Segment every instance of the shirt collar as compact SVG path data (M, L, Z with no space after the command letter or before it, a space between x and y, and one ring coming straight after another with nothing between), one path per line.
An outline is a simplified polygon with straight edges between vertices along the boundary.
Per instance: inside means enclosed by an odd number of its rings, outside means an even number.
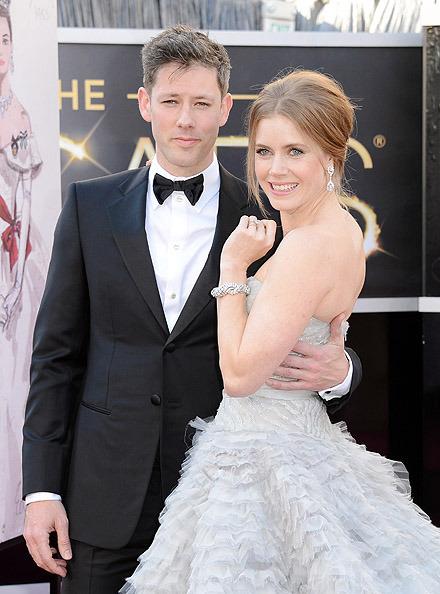
M220 187L220 173L218 161L214 153L212 162L205 170L193 175L185 177L172 175L163 168L158 162L156 155L152 160L149 171L148 190L148 195L154 197L151 201L151 205L154 211L161 206L158 202L153 191L153 183L154 177L157 173L173 181L180 180L185 180L200 174L204 175L204 188L202 194L196 204L192 207L199 213L212 198L218 195Z

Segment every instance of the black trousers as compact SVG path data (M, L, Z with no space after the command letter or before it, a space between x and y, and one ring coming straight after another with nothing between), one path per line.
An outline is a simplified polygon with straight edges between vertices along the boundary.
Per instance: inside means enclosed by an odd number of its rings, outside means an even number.
M158 517L164 505L162 494L159 457L157 453L143 508L137 527L128 544L121 549L113 550L100 548L76 541L72 541L72 560L68 562L68 576L62 580L61 594L117 594L118 590L124 585L125 579L132 574L137 565L137 559L150 545L159 526Z

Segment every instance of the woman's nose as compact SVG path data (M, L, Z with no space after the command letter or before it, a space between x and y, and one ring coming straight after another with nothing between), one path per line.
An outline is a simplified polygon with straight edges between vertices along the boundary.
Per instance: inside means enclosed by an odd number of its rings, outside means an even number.
M284 157L280 156L274 156L270 164L270 173L274 175L281 175L286 173L287 172L287 168L286 163Z

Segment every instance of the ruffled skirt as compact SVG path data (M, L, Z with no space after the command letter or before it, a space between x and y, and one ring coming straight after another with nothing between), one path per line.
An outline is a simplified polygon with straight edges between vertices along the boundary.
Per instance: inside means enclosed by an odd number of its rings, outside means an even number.
M208 423L199 419L192 423L199 431L183 465L180 483L168 498L160 519L161 525L151 547L139 558L140 564L120 593L129 594L440 594L440 532L411 500L407 474L402 464L390 461L354 442L343 424L331 425L321 401L307 395L294 401L263 398L224 399L215 420Z

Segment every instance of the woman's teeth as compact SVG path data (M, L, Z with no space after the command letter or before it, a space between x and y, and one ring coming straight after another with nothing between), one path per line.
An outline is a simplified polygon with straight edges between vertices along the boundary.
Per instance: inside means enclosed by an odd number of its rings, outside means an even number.
M291 191L297 187L298 185L297 183L289 184L279 184L277 185L272 183L272 188L276 191Z

